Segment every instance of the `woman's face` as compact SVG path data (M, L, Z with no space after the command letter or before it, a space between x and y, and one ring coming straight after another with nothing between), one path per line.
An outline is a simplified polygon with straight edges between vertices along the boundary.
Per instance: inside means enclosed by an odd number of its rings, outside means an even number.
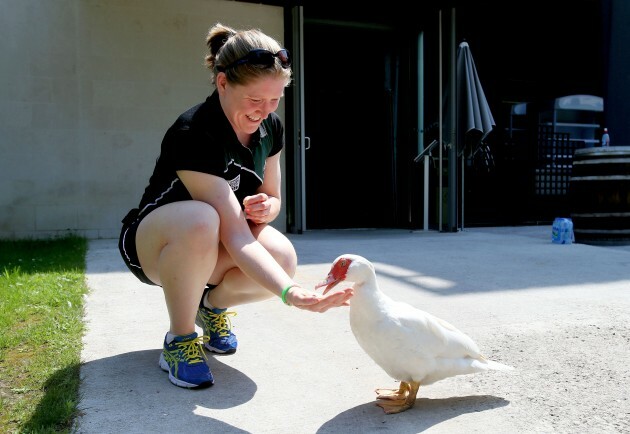
M245 135L250 135L256 131L264 119L278 108L279 101L283 96L286 83L285 79L280 77L266 77L260 78L247 85L237 85L228 83L224 73L219 73L216 81L223 110L237 135L242 142Z

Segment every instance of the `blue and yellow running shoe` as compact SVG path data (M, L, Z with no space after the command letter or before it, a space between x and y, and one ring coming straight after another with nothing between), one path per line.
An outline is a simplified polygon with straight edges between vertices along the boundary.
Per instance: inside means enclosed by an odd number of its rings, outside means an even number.
M211 371L206 362L206 356L202 347L203 337L198 337L197 333L194 332L184 336L175 336L171 342L167 344L167 338L165 337L164 345L159 361L159 366L165 371L169 372L169 380L174 384L180 387L189 388L205 388L213 385L214 381Z
M231 354L235 352L238 344L236 336L231 332L231 326L230 315L236 315L236 312L228 312L227 309L219 309L215 308L209 309L200 304L197 315L196 324L203 329L203 334L210 339L204 342L204 346L211 352L221 354Z

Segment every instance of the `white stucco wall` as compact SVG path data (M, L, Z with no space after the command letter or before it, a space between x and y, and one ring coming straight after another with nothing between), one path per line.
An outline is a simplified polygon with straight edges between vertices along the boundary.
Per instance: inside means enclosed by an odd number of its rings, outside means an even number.
M281 7L221 0L0 0L0 84L0 238L48 237L73 232L92 238L117 238L121 219L129 208L136 206L151 174L164 132L181 112L205 99L212 90L208 72L203 65L206 33L212 24L219 22L238 28L257 27L283 42L283 11ZM286 225L283 211L274 226L284 231ZM284 104L277 112L284 118Z

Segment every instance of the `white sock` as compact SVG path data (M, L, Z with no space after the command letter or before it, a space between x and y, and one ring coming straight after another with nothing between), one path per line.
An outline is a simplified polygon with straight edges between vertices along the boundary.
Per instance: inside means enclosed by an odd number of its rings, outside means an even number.
M174 339L177 335L172 334L170 331L169 331L166 336L166 340L165 338L167 344L170 344Z
M214 309L215 307L209 303L208 299L207 294L205 295L203 299L203 304L205 308L210 309Z

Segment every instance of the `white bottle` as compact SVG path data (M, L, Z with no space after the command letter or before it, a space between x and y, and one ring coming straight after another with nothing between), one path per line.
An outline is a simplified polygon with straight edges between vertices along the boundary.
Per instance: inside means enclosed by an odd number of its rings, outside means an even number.
M607 128L604 128L602 137L601 142L601 146L604 147L609 147L610 145L610 137Z

